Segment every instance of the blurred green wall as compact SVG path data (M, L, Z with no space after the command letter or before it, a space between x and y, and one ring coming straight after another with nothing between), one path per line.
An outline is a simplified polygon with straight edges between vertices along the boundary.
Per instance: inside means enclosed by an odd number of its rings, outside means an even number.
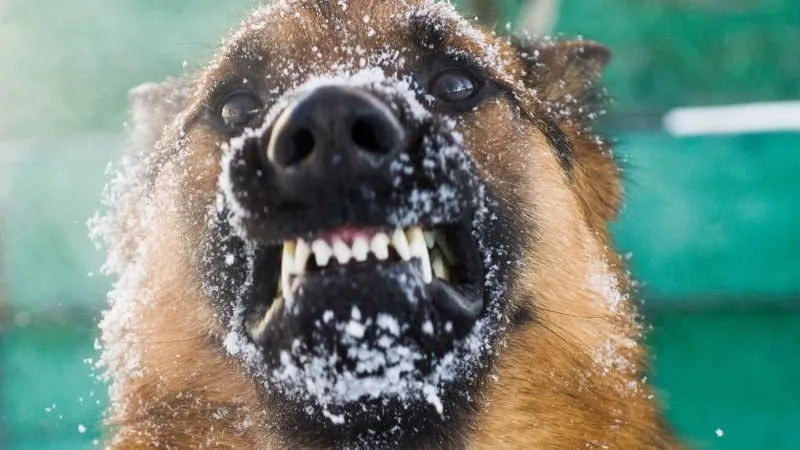
M675 139L660 130L658 119L669 107L800 98L800 60L792 43L800 42L800 9L794 0L562 0L555 31L577 34L609 44L616 54L605 79L617 100L607 122L618 141L616 153L624 168L629 201L614 230L621 250L631 253L632 271L641 281L655 355L652 381L662 392L672 423L683 436L707 449L800 449L800 276L800 264L794 253L800 248L800 176L800 135L793 133ZM212 54L221 37L253 4L252 0L209 1L120 0L111 4L97 0L0 1L0 104L13 113L0 114L0 284L8 315L0 333L0 449L84 448L97 438L106 389L92 378L88 360L96 357L93 347L98 309L102 307L109 280L96 275L103 256L88 243L85 221L97 208L108 162L120 155L127 89L141 83L181 73L184 62L194 68ZM496 2L498 20L520 19L517 0Z

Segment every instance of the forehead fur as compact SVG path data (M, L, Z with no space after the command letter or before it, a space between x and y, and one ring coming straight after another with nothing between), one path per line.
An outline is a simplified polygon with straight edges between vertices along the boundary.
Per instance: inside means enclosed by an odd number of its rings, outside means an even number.
M410 70L427 54L444 54L454 59L465 58L486 68L490 76L505 83L514 84L521 70L512 50L501 40L478 29L459 15L451 3L428 0L393 1L383 0L337 0L326 1L284 0L255 10L231 37L205 79L217 81L249 71L255 74L267 73L281 89L293 87L311 77L321 74L351 73L367 66L379 66L398 75Z

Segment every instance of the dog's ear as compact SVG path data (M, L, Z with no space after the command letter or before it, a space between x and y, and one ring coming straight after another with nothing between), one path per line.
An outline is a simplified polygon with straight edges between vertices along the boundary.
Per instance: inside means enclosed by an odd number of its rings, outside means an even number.
M592 132L588 132L605 106L605 94L599 79L611 56L611 52L604 46L595 42L582 40L554 41L517 38L511 41L524 65L524 83L543 104L569 138L575 161L573 172L574 182L589 219L595 229L604 228L606 223L615 217L619 209L622 194L618 169L605 141Z
M597 92L596 86L602 72L611 58L611 53L608 48L598 43L581 39L564 41L538 40L527 38L513 37L511 42L518 52L518 56L524 63L526 70L525 79L530 88L534 89L541 100L547 103L595 103Z
M188 102L188 92L187 83L185 79L172 78L162 82L147 83L132 89L129 93L132 120L130 133L133 146L139 150L155 149L156 143L161 137L165 127L171 123L186 106Z

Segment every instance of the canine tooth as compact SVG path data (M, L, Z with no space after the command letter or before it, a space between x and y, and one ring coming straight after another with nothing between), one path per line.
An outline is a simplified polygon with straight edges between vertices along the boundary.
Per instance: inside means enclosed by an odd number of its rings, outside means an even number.
M435 232L429 232L427 231L423 233L425 239L426 245L428 249L433 249L433 248L435 244Z
M403 261L408 261L411 257L411 252L410 254L409 244L405 233L399 228L394 231L391 239L391 243Z
M442 279L448 281L450 280L448 269L444 261L444 257L442 253L439 249L435 249L430 252L431 264L433 271L437 278Z
M286 241L284 244L282 259L281 278L281 286L283 297L290 301L291 295L290 276L295 266L295 259L296 243L292 241Z
M254 324L251 324L249 328L250 336L254 338L261 336L264 332L275 314L279 308L283 299L280 295L279 297L275 299L269 309L262 318L261 320Z
M411 227L406 233L412 257L417 257L421 259L421 263L423 279L424 282L428 283L432 282L433 278L429 252L421 228L417 227Z
M370 244L370 248L371 252L375 255L377 259L382 260L386 260L388 257L388 246L390 242L390 238L384 233L378 233L372 237Z
M359 262L366 261L369 251L370 244L365 238L361 237L356 237L353 242L351 251L354 258Z
M352 253L349 247L343 241L336 239L333 243L333 255L341 265L347 264L352 257Z
M304 273L309 257L310 258L311 253L311 249L307 243L304 240L300 239L296 243L294 273Z
M423 280L426 283L431 283L433 280L433 273L428 256L427 252L425 252L426 258L423 259L421 270L422 270Z
M441 231L436 231L435 234L436 245L441 249L442 253L446 259L450 264L454 264L456 261L455 254L449 246L447 242L445 234Z
M312 246L312 250L315 256L316 263L319 268L324 267L328 265L333 254L333 252L330 246L326 241L320 239L313 242Z

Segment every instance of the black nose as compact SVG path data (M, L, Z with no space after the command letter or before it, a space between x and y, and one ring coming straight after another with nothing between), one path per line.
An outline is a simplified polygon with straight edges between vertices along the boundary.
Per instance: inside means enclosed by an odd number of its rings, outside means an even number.
M275 122L267 149L268 160L277 172L297 176L329 173L333 171L348 175L363 174L383 168L396 157L403 145L404 132L398 120L387 105L368 92L354 87L327 86L313 90L283 112Z

